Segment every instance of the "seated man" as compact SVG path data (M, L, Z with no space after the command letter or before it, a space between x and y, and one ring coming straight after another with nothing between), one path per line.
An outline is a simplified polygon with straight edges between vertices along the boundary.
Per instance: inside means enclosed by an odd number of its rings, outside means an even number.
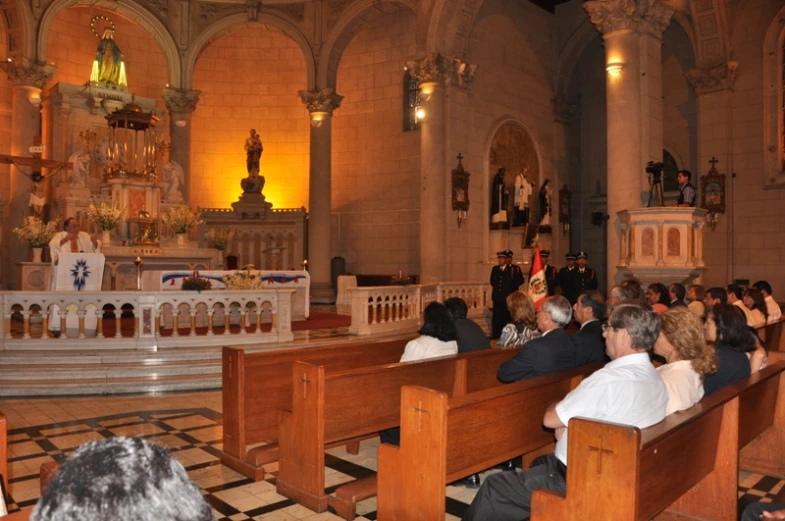
M620 304L632 302L636 298L631 287L619 285L614 285L611 289L609 296L606 302L606 314L609 316L613 309Z
M75 520L108 521L214 521L215 517L210 506L205 501L199 489L189 478L184 468L166 448L139 438L117 437L87 443L78 448L74 455L63 464L37 504L31 516L31 521L70 521Z
M779 321L782 315L781 309L779 305L772 296L772 289L770 285L767 281L758 281L752 286L756 289L760 291L763 296L766 303L768 316L767 323L771 323Z
M712 287L707 290L703 300L705 311L704 317L708 315L714 306L727 303L727 293L725 289L721 287Z
M573 308L575 318L581 325L580 330L575 335L580 341L578 352L577 365L582 365L606 361L606 350L602 327L599 319L604 316L605 310L604 297L597 290L582 292Z
M510 383L551 373L570 369L576 367L577 349L577 341L568 336L563 328L570 322L572 315L569 302L564 296L547 297L537 313L537 322L538 328L542 333L541 337L531 340L511 359L501 365L497 373L497 377L501 382Z
M761 502L748 505L742 514L741 521L755 521L771 519L785 519L785 504L777 503L759 503Z
M750 309L744 304L743 297L743 290L738 284L731 284L726 287L727 299L727 303L738 307L744 314L748 326L754 327L755 323Z
M607 351L612 361L586 379L560 402L552 405L546 411L543 422L545 426L556 430L557 442L555 452L545 457L543 463L524 472L501 472L487 478L464 515L462 521L519 521L529 519L531 510L531 497L534 490L543 488L564 494L566 490L566 480L568 437L568 423L571 418L580 417L635 426L642 429L660 422L665 417L668 395L665 385L650 361L647 351L651 350L659 334L661 318L653 311L634 304L622 304L614 310L605 329Z
M471 319L466 318L468 311L467 303L462 298L456 297L451 297L444 302L444 304L453 318L457 335L458 353L462 353L486 349L490 349L490 342L488 337L479 325Z

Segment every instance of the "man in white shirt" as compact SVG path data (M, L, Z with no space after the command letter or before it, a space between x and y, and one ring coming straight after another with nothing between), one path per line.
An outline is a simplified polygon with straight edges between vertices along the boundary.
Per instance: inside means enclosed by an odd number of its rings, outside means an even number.
M74 217L69 217L64 222L63 231L56 233L49 243L51 258L54 266L57 262L60 253L96 253L100 251L100 244L95 235L90 235L80 230L78 221Z
M735 284L731 284L726 287L727 299L727 303L737 307L743 311L748 326L754 327L755 321L749 308L743 303L743 292L740 286Z
M635 304L623 304L616 307L610 317L605 332L608 354L613 361L586 379L560 402L549 407L545 414L543 422L545 426L556 430L557 442L555 452L545 457L542 464L521 472L504 472L492 475L487 478L464 515L462 521L517 521L529 519L531 508L531 496L534 490L545 488L564 495L566 488L568 425L570 418L579 417L634 426L642 429L658 423L665 417L668 395L665 385L651 363L647 351L651 350L659 334L661 321L657 313Z
M771 323L779 321L782 315L781 309L779 305L772 296L772 290L770 284L766 281L758 281L752 286L761 292L766 303L768 316L767 319L767 323Z

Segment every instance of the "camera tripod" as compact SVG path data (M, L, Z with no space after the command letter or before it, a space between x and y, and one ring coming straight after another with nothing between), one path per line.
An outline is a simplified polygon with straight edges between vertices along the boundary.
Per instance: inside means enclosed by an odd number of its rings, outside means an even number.
M650 183L649 197L647 207L658 206L664 206L664 197L661 178L661 175L654 175Z

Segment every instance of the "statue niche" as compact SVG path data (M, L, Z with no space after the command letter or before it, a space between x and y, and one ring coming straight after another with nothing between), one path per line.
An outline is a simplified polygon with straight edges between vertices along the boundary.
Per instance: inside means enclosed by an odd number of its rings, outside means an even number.
M265 201L265 197L262 193L265 182L264 176L260 175L260 163L263 147L261 138L255 129L251 129L249 137L245 139L244 148L246 155L246 165L248 176L242 179L240 183L243 192L238 201L232 204L234 211L240 214L242 218L256 218L265 219L267 210L272 209L272 204Z

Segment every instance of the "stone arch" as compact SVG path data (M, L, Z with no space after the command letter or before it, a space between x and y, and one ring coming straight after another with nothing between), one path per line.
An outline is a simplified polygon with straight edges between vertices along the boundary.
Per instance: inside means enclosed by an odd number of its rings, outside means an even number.
M246 13L240 13L226 17L211 25L191 42L183 58L183 69L182 84L184 88L193 88L193 72L199 56L206 47L212 42L231 31L234 26L242 24L266 24L281 29L283 33L297 43L301 49L306 63L307 84L306 90L315 90L315 75L316 69L314 53L308 40L302 32L289 20L277 13L263 10L259 13L257 22L249 22Z
M785 51L785 7L783 7L772 20L767 30L762 51L763 85L764 144L763 149L763 186L773 187L785 185L785 166L783 162L785 151L781 138L781 134L785 121L781 121L781 108L785 102L782 97L782 74L781 65Z
M173 87L180 87L181 67L180 55L174 38L164 24L149 11L131 0L126 0L120 3L109 0L54 0L46 9L41 19L37 36L37 46L36 55L39 61L46 61L49 30L58 13L66 8L81 6L103 8L117 13L133 21L148 32L159 46L167 62L168 68L169 85Z
M341 16L332 30L324 46L322 56L326 58L320 61L317 79L317 84L322 88L335 86L339 62L346 48L356 34L369 22L381 16L403 9L408 9L417 15L416 5L410 0L397 0L390 2L383 2L379 3L375 0L362 0L352 6Z
M0 5L0 12L2 12L2 36L6 38L6 42L7 56L18 56L33 57L35 54L35 19L28 3L23 0L17 0Z
M690 2L691 17L694 22L694 42L696 63L699 68L707 68L717 66L727 62L729 54L729 43L727 9L723 0L711 0L704 2Z
M531 140L537 159L539 177L536 181L536 186L533 186L533 190L538 190L543 179L544 166L543 161L543 154L539 144L538 135L516 117L508 115L500 118L492 125L484 143L483 154L483 186L482 190L484 219L489 219L490 211L490 195L491 189L490 182L491 178L490 161L491 148L496 134L506 125L510 124L519 127ZM489 225L484 225L484 249L489 252L490 238L490 234ZM533 213L534 208L530 209Z
M595 27L591 22L587 17L572 34L560 51L559 56L556 74L555 90L555 96L567 97L569 86L573 73L587 46L596 38L602 37Z
M483 4L483 0L437 0L432 11L426 37L426 46L427 52L439 52L446 56L456 56L463 57L467 49L470 35L477 15Z

